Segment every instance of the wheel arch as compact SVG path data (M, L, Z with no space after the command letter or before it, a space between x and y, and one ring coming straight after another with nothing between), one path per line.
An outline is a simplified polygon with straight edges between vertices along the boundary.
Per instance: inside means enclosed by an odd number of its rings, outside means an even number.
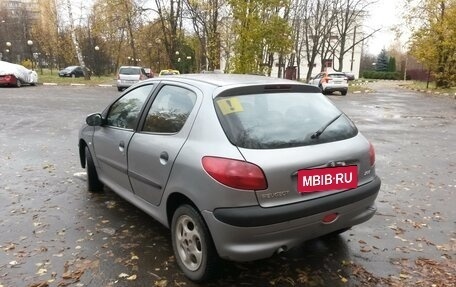
M172 219L174 213L177 209L180 206L184 204L188 204L195 208L199 213L199 210L192 200L188 197L183 194L178 192L173 192L175 193L170 194L168 198L167 199L166 208L167 222L169 227L171 227Z
M79 145L79 157L80 163L82 168L85 168L86 163L85 156L85 148L87 147L87 143L82 139L80 139L79 142L78 147Z

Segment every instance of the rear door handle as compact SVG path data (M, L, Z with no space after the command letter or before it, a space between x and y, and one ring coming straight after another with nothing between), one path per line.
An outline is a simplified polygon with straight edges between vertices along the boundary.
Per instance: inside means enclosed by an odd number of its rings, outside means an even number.
M119 151L123 153L125 149L125 145L124 141L120 141L119 146Z
M162 151L164 152L160 153L160 162L162 165L166 165L169 159L169 156L167 152L166 151Z

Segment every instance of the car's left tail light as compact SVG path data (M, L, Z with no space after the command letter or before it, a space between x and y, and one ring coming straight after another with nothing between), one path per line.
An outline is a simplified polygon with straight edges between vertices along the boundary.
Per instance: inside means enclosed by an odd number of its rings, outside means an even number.
M369 154L370 164L372 167L375 163L375 152L374 147L371 142L370 144L369 142L370 147L369 150Z
M254 164L244 161L226 158L206 156L202 158L202 164L205 171L214 179L220 183L233 188L245 190L263 190L267 188L267 180L261 168Z

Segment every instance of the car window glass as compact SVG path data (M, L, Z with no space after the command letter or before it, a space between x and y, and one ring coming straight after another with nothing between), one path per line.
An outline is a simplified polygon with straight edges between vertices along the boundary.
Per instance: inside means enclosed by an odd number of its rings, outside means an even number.
M151 90L154 85L144 85L146 86L141 86L133 90L126 94L112 105L107 116L107 125L122 128L130 129L134 129L139 113Z
M344 78L347 76L344 74L330 74L327 76L334 78Z
M157 95L147 115L143 130L147 132L164 133L175 133L179 132L185 123L196 101L196 94L193 92L187 89L175 86L164 86Z
M334 105L321 94L299 93L273 93L271 94L257 94L228 97L219 97L215 99L215 106L222 126L227 136L232 143L240 147L254 149L270 149L311 145L350 138L357 134L357 130L351 121L344 115L328 126L320 137L316 138L310 137L341 112Z
M131 67L129 68L122 68L119 70L119 74L130 75L139 75L140 73L140 69L138 68Z

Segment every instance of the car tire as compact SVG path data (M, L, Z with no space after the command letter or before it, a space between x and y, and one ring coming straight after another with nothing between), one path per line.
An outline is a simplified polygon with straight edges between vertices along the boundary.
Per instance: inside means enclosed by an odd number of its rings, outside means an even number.
M103 190L103 183L99 180L95 165L91 154L87 146L86 148L85 146L86 169L87 177L87 188L89 192L99 192Z
M185 204L177 208L173 215L171 227L172 243L176 260L179 266L184 273L186 277L195 282L202 282L206 281L214 276L217 266L219 258L208 229L201 215L191 205Z
M117 89L120 93L123 89L121 87L118 87Z
M344 96L346 96L348 91L346 90L342 91L341 90L341 95Z
M21 80L19 79L17 79L16 82L16 87L19 88L22 86Z

